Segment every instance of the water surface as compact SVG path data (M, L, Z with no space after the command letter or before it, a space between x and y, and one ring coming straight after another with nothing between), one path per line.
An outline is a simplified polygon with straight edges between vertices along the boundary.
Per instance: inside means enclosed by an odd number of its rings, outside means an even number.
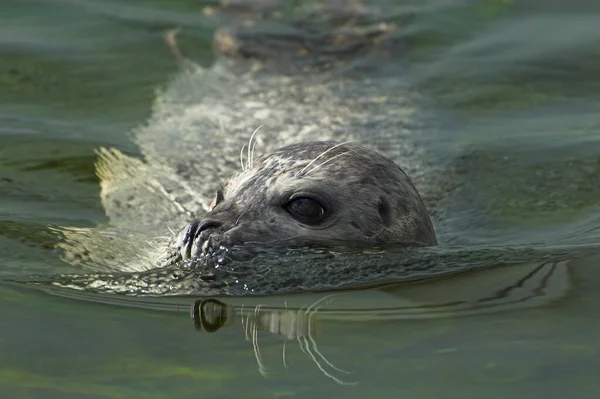
M92 398L173 397L394 397L487 397L594 398L600 396L596 371L599 366L598 271L600 232L600 97L598 5L591 1L382 2L376 5L384 21L399 25L407 49L376 70L419 99L419 118L396 127L406 136L415 135L415 146L426 149L427 161L465 182L435 222L443 245L431 255L454 259L451 246L461 245L476 251L488 248L548 248L516 262L490 257L490 268L445 279L376 289L242 298L218 297L219 303L196 297L142 298L58 289L44 291L11 284L0 285L0 393L6 397L88 397ZM97 146L115 146L131 155L139 152L130 132L149 118L160 87L175 93L180 70L163 39L165 30L180 26L179 44L187 57L207 68L215 60L209 46L215 27L240 17L238 11L213 19L200 3L151 1L117 2L55 1L11 1L2 17L0 51L0 277L5 280L33 275L83 272L61 260L53 249L58 239L51 229L57 226L92 227L108 223L99 200L99 185L94 170ZM279 11L292 20L311 8L284 2Z

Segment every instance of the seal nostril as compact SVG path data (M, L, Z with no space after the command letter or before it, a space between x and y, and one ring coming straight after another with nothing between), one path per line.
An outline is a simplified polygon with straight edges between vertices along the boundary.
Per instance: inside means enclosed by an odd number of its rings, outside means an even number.
M223 223L212 220L201 220L195 219L190 222L186 230L182 242L183 256L185 260L191 258L192 248L194 245L194 243L198 237L202 232L211 228L215 228L221 226Z
M200 221L196 219L189 224L186 230L185 235L183 240L183 244L184 246L191 242L194 238L199 225L200 225Z

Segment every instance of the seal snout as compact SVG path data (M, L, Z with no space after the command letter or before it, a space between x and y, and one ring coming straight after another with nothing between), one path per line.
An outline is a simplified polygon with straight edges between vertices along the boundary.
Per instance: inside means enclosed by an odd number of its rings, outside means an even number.
M198 251L198 246L202 233L208 230L220 227L224 223L213 220L203 220L195 219L186 227L181 246L183 250L183 259L189 259L193 256L196 256ZM192 251L195 245L196 249ZM191 255L193 251L194 255Z

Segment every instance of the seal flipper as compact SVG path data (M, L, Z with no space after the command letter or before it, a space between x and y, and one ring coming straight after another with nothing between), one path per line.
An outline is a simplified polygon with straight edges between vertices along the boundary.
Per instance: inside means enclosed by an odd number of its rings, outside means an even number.
M189 189L181 187L180 180L168 168L161 165L151 166L140 160L126 155L115 149L100 148L97 152L99 156L96 167L101 187L101 201L112 226L143 231L147 233L148 229L155 230L156 235L164 234L170 226L180 226L195 213L204 210L207 206L197 199L194 207L190 201L179 201L182 196L192 197L195 193L188 193Z
M99 148L97 152L99 157L95 168L101 184L101 201L111 225L91 228L58 227L54 230L62 237L56 248L61 254L62 259L71 264L88 270L100 272L123 271L145 271L157 266L156 260L163 253L170 236L169 227L178 228L188 220L193 213L205 210L195 195L189 193L190 189L181 185L168 168L158 165L152 166L136 158L126 155L115 149ZM187 202L182 201L184 195Z

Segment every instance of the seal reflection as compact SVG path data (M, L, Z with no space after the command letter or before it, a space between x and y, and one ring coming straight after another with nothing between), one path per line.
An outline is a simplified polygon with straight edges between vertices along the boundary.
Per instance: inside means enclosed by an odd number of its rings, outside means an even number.
M351 373L334 365L319 349L315 335L317 325L322 322L352 322L403 321L479 315L504 311L512 311L548 305L565 296L571 288L571 281L568 260L555 260L542 263L516 264L493 268L446 278L431 279L410 283L397 283L375 289L340 291L333 293L316 293L291 297L283 301L284 306L278 306L283 300L276 297L261 297L262 304L248 306L243 301L235 306L214 298L197 299L191 306L190 313L196 331L214 333L224 328L240 323L246 340L251 341L260 374L267 377L268 373L260 351L258 332L270 333L283 339L282 363L286 369L286 344L288 340L296 340L301 350L318 368L327 377L339 384L348 385L356 384L356 381L347 381L339 376ZM232 297L228 302L237 301Z
M269 309L261 310L262 305L258 305L248 312L242 304L239 314L240 320L246 339L252 342L254 353L260 374L267 377L268 372L261 356L258 335L259 331L267 332L283 338L282 360L284 367L288 368L286 360L286 346L287 340L296 340L302 352L312 360L324 375L341 385L354 385L358 382L345 381L335 376L334 373L352 374L336 366L323 355L319 349L315 337L315 317L320 309L337 295L329 294L315 301L307 307L295 310L286 308L282 310ZM197 331L202 331L213 333L226 326L232 325L236 318L236 311L234 307L216 299L198 299L191 305L190 314Z

